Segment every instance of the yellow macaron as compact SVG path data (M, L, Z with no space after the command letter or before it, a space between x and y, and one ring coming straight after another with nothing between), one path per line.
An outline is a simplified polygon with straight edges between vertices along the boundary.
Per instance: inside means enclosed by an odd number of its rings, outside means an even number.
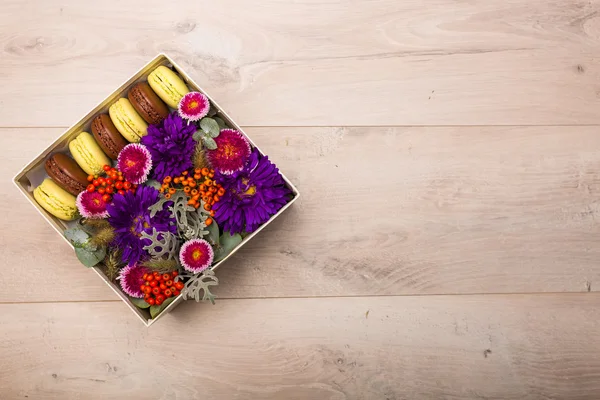
M190 91L182 79L170 69L165 66L160 66L148 75L148 83L156 94L170 107L176 109L182 97Z
M146 136L148 125L133 107L129 100L126 98L121 98L109 107L109 114L113 123L122 136L130 142L140 142L141 137Z
M90 133L86 132L81 132L78 136L69 143L69 149L73 157L79 166L89 175L98 175L103 173L103 165L111 165L110 159L106 156Z
M51 214L60 219L65 220L73 220L78 217L78 213L76 205L76 199L77 198L63 189L50 179L46 178L33 192L34 197L38 204Z

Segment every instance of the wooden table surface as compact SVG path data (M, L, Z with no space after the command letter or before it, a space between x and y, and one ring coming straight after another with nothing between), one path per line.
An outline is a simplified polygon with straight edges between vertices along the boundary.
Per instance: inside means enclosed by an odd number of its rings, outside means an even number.
M1 187L0 399L389 399L600 399L600 178L600 0L376 0L156 1L0 0L0 149L4 183ZM81 266L66 245L9 181L15 173L83 115L160 51L169 54L230 113L303 193L299 201L220 269L217 305L186 303L147 330L94 273Z

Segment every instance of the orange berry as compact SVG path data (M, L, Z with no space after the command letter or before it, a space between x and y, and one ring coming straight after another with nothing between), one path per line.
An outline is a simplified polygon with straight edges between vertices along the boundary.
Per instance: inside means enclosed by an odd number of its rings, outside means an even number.
M205 205L204 203L204 208L206 211L210 211L211 209L211 205L207 203Z
M174 183L177 184L178 184L180 180L179 177L175 177L173 180Z
M217 202L221 199L220 198L218 195L215 195L213 198L214 201Z
M215 176L214 172L211 172L207 175L211 178L214 178L214 174Z
M189 174L188 173L187 169L185 172L184 170L181 174L185 176L185 175Z
M167 281L171 280L171 274L167 273L163 273L165 274L162 274L163 279L164 279L166 284L168 285L166 286L172 286L165 281Z
M192 199L189 199L191 200L188 200L187 204L189 205L193 205L192 206L196 203L196 200Z
M192 199L195 199L193 200L198 201L200 196L199 194L196 194L192 196Z
M217 192L218 196L223 196L225 193L225 188L224 190L221 186L221 188L219 188Z
M212 193L216 193L217 191L216 187L213 186L209 188L209 192Z
M199 174L195 174L194 177L194 179L199 180L201 179L201 175Z
M212 218L207 218L205 222L206 227L207 226L210 226L211 225L213 221Z
M194 204L194 208L198 209L200 207L200 203L197 202Z
M196 189L192 189L191 192L192 195L196 195L198 194L198 190Z
M201 168L197 168L193 171L197 174L200 174L201 172Z
M201 169L201 173L203 176L207 176L209 173L208 167L207 169L206 167Z
M199 187L199 188L201 192L205 192L207 189L206 185L205 184L201 184Z
M189 182L187 180L183 180L182 179L181 184L185 186L189 185Z
M192 187L196 187L196 183L197 184L195 180L191 180L193 181L189 181L189 186Z
M171 176L168 176L164 178L164 182L167 182L168 183L172 181L172 180Z
M169 188L168 192L171 194L174 194L176 191L176 189L174 188Z
M210 212L210 216L213 217L215 216L215 210L211 210Z
M171 198L171 194L169 193L167 193L163 196L167 199L170 199Z
M165 189L161 187L159 190L160 193L164 193Z
M186 194L190 193L191 189L190 186L185 186L184 189L183 189Z

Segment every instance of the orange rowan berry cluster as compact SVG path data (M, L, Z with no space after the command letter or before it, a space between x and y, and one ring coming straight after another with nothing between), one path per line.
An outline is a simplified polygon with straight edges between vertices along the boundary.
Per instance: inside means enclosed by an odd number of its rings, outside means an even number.
M182 190L188 196L188 204L198 209L201 204L200 200L204 201L204 209L210 212L211 217L214 217L215 213L212 207L225 193L225 189L214 179L214 170L206 168L201 168L193 170L193 175L187 171L183 171L180 176L173 177L169 176L164 178L160 191L168 199L178 190ZM212 224L212 218L208 217L205 222L207 226Z

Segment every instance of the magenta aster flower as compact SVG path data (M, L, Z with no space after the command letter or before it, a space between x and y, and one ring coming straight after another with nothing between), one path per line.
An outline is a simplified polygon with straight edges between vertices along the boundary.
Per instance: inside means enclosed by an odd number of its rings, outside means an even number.
M220 201L215 203L213 207L215 211L215 219L224 230L232 234L244 231L252 232L265 222L288 202L290 192L276 166L265 157L260 154L257 149L254 149L247 164L241 171L228 175L216 171L214 179L226 189L226 193L221 197Z
M217 149L207 151L207 159L215 170L223 174L231 174L242 169L246 163L251 153L251 148L248 141L239 131L231 129L222 129L218 137L214 138L217 145Z
M148 179L148 175L152 167L152 161L151 154L145 146L137 143L132 143L125 146L120 152L118 156L117 165L118 170L122 172L124 179L134 184L142 184Z
M108 221L115 230L115 238L113 243L123 251L122 260L130 265L135 265L140 259L148 257L143 247L151 243L150 239L141 239L141 232L151 234L154 227L159 232L167 232L176 233L175 218L166 207L151 217L148 208L157 202L159 198L159 191L149 186L139 186L135 193L127 192L123 195L118 194L114 195L112 204L107 205ZM165 206L172 204L168 202Z
M123 291L130 296L136 298L143 298L143 293L141 287L144 282L143 275L150 272L149 268L135 264L124 267L121 271L118 278L120 281L120 285Z
M212 263L214 256L213 249L207 241L202 239L193 239L184 243L181 248L179 256L181 264L186 270L196 274L207 269Z
M189 92L181 99L178 105L178 112L181 117L186 119L190 121L197 121L204 117L208 114L210 107L210 102L208 98L203 94L199 92Z
M94 192L82 191L77 197L76 202L77 208L79 212L83 217L88 218L104 218L108 217L107 207L107 203L102 199L103 195L95 191Z
M172 112L166 119L159 124L152 124L148 126L147 135L141 138L141 143L146 146L150 153L153 164L152 177L161 183L166 176L174 176L192 167L192 157L196 143L193 138L196 128L194 124L190 124L178 115L177 112Z

